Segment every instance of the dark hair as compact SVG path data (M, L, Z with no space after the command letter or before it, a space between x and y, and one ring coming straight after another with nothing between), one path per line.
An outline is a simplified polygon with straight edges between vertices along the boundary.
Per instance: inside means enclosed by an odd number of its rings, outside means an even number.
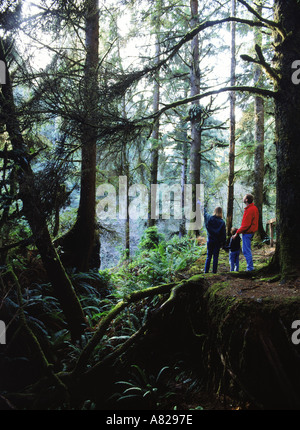
M232 227L231 230L231 234L234 235L237 231L238 229L236 227Z
M252 194L246 194L245 197L247 200L250 205L252 202L253 202L254 198Z

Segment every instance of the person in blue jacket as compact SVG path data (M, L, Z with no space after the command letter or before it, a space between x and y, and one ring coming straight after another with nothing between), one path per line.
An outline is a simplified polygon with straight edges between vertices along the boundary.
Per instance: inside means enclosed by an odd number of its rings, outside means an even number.
M226 232L225 223L223 219L223 212L221 207L216 207L212 216L208 214L204 207L204 214L205 226L207 230L208 237L207 244L207 256L205 264L204 272L208 274L209 270L212 257L213 259L213 273L217 273L218 260L220 248L225 245L226 237Z

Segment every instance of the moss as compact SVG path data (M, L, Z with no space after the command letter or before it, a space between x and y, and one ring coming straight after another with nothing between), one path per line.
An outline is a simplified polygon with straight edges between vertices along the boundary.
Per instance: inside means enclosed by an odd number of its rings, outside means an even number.
M199 265L195 264L193 265L189 268L188 273L191 274L195 273L195 274L199 273L199 272L201 269L200 270Z
M193 282L193 283L202 281L204 279L204 275L202 274L198 274L194 275L188 279L188 282Z
M226 287L230 287L230 283L228 281L224 282L225 281L218 281L220 282L215 282L212 284L207 292L208 295L213 296L219 291L228 288Z
M271 283L279 281L281 278L279 274L275 274L277 275L269 276L271 277L260 278L260 281L265 282Z
M226 294L226 289L230 288L230 282L214 282L206 292L204 297L207 301L208 317L212 325L216 327L217 336L223 336L222 332L224 323L227 322L233 309L240 305L242 299L235 297ZM236 311L233 315L237 316ZM217 294L221 292L222 290L222 294Z

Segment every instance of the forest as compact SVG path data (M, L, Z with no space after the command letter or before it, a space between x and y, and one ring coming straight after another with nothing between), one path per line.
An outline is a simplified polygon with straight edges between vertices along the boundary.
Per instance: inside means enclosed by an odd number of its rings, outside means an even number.
M298 224L300 209L300 4L297 0L18 0L0 0L0 410L19 410L178 411L201 414L205 410L300 410L300 231ZM211 219L223 228L225 238L216 246L210 228ZM238 254L239 268L232 266L234 227L241 242ZM255 207L255 229L242 229L246 216ZM255 268L249 268L249 247ZM209 271L206 261L213 256Z

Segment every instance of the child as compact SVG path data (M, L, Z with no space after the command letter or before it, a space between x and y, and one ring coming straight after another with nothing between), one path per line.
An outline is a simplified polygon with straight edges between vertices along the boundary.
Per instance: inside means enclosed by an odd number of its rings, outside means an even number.
M207 231L208 235L207 246L207 255L204 272L209 273L210 263L213 256L213 273L217 273L218 260L220 248L223 246L226 239L226 234L225 223L222 217L222 207L216 207L212 216L208 215L204 207L204 211L205 224Z
M233 227L231 230L231 237L228 248L229 248L229 256L230 270L233 271L239 271L239 262L240 246L240 242L241 240L239 235L237 235L236 236L237 228ZM232 237L235 236L236 234L235 238Z

